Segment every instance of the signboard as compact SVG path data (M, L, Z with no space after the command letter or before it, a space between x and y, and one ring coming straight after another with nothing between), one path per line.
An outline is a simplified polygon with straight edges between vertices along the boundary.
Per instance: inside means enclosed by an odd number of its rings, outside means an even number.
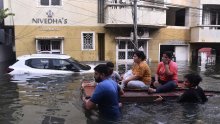
M67 24L67 19L63 18L53 18L54 14L51 10L48 10L48 12L46 12L47 18L32 18L32 23L39 24Z

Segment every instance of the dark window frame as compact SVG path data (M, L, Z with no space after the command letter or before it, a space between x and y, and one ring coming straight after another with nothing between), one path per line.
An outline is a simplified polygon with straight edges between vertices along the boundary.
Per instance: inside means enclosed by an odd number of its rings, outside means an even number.
M62 0L40 0L40 5L43 6L62 6Z
M104 21L105 17L104 12L104 4L105 0L98 0L98 23L102 23L106 22Z

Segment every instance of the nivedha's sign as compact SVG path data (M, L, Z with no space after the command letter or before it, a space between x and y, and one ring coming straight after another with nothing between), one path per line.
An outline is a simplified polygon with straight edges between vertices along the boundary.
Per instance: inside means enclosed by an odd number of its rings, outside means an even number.
M47 12L46 11L46 16L47 14L48 18L32 18L32 23L41 24L67 24L67 19L61 18L53 18L54 13L50 10Z

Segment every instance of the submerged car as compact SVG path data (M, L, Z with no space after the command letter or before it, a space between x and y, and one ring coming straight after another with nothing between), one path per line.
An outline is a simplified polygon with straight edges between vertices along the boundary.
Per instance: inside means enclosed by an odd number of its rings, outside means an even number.
M19 74L62 74L81 73L90 73L94 72L93 67L94 69L94 65L89 65L83 64L78 61L74 59L70 56L61 54L33 54L31 55L25 55L18 57L17 58L17 62L9 67L8 69L8 73L12 75Z

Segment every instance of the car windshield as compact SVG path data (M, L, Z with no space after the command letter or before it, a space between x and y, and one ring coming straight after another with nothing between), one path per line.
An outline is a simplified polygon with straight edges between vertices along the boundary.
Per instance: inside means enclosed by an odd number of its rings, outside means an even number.
M69 61L79 68L83 70L90 70L91 68L89 65L83 64L73 58L69 58L68 61Z

